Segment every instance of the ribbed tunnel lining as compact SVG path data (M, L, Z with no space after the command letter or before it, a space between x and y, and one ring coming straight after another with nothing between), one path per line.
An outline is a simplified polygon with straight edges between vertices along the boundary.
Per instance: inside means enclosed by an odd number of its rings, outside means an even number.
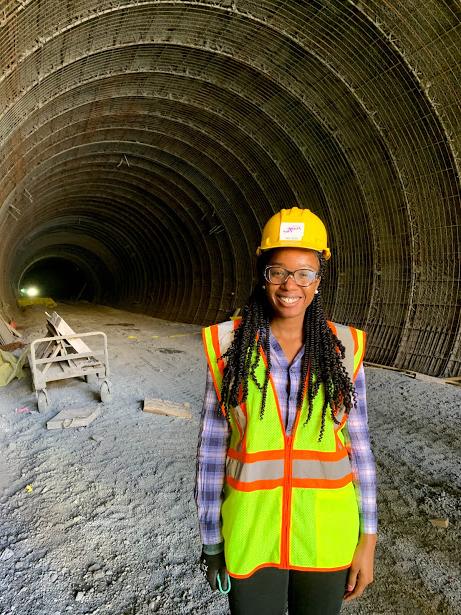
M272 212L297 203L320 214L329 228L333 257L323 293L329 317L368 330L368 360L439 375L456 375L461 367L459 222L460 10L450 3L379 1L150 2L86 1L65 4L48 0L0 4L0 219L2 242L0 246L1 298L11 303L23 271L38 258L63 253L93 262L104 289L101 300L166 318L203 323L224 319L246 299L253 280L251 263L262 225Z

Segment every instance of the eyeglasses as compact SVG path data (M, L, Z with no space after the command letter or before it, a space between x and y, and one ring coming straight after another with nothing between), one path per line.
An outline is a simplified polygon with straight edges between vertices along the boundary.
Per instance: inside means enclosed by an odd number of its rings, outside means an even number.
M306 287L312 284L318 277L318 272L308 269L299 269L294 271L290 271L284 268L277 266L267 266L264 272L264 276L267 282L277 285L285 283L290 275L292 276L296 284L303 287Z

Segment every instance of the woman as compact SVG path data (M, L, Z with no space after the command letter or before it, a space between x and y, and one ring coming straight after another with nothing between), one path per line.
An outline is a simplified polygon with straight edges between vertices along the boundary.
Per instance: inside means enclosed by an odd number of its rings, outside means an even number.
M209 367L198 450L196 495L203 548L200 564L212 589L228 590L232 615L284 615L287 601L289 615L331 615L339 613L342 602L357 598L372 580L376 531L375 469L368 436L363 359L366 335L361 330L325 321L319 288L329 254L326 230L321 220L309 210L295 207L275 214L266 224L258 252L258 283L244 308L241 319L205 328L202 334Z

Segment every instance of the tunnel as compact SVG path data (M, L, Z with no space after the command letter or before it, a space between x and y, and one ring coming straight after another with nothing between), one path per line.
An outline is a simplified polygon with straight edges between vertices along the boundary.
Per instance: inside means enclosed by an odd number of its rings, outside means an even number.
M31 294L36 296L38 295L66 301L95 301L95 288L90 271L80 268L75 262L61 257L42 258L26 270L20 280L20 294L27 296Z
M461 374L460 270L461 8L456 1L368 0L201 0L78 0L7 0L0 5L0 298L4 308L14 306L24 283L46 281L50 290L71 301L87 300L180 322L202 324L224 320L243 305L253 285L255 251L264 222L276 211L296 205L313 210L327 225L332 256L323 286L325 310L330 319L366 330L368 362L446 377Z

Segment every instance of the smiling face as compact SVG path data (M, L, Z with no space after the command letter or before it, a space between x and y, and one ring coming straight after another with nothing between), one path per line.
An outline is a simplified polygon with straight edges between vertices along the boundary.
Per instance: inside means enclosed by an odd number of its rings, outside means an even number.
M315 291L319 287L320 279L318 278L308 286L300 286L294 281L293 276L289 276L285 282L279 285L276 285L266 281L266 295L274 313L274 317L282 319L299 319L302 324L305 312L313 300ZM316 272L319 272L319 261L315 252L310 250L295 248L281 248L273 251L268 262L269 266L277 266L282 267L292 272L299 269L309 269Z

